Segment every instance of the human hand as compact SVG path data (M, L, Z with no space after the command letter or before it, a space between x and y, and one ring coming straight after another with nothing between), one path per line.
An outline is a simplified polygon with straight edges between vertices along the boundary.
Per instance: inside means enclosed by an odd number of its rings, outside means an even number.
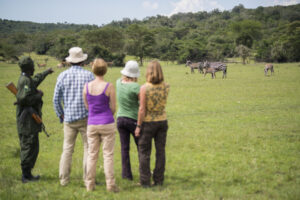
M60 118L60 122L61 124L64 120L64 115L62 115L64 114L60 115L59 120Z
M49 74L53 73L54 72L52 68L49 68L48 70Z
M136 127L135 132L135 136L138 137L140 136L140 127Z

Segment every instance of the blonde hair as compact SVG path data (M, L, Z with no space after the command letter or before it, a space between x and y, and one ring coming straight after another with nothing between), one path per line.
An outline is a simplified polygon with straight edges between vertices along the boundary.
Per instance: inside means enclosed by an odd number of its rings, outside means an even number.
M139 80L135 77L136 78L125 76L126 75L122 75L122 79L126 81L138 82L136 81Z
M146 81L153 84L158 84L164 81L163 71L162 70L161 66L159 62L155 60L150 62L149 63L147 67L146 77Z
M107 64L103 59L99 58L98 58L93 61L92 70L94 74L98 76L102 76L106 74L107 70Z

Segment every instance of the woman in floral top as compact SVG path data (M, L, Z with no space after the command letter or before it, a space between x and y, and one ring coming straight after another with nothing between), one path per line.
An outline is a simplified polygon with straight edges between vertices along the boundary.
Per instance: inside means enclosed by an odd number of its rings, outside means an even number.
M157 61L153 61L148 64L146 75L146 82L140 89L140 104L139 108L137 126L135 132L135 136L139 137L138 148L140 167L140 182L141 186L145 187L149 187L150 185L151 174L150 169L150 159L151 151L152 139L154 139L156 151L156 159L155 168L153 172L153 177L154 185L162 185L164 180L165 162L165 149L168 126L167 118L165 108L169 91L169 85L164 82L164 78L162 69L160 63Z

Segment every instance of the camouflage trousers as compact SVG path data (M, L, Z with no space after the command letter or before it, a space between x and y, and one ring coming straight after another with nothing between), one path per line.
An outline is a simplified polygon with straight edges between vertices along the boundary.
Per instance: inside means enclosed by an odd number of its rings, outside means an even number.
M31 169L33 169L37 159L39 151L39 141L38 132L36 133L30 133L24 134L24 131L21 135L19 132L19 136L21 151L20 150L21 167L23 172L31 172Z

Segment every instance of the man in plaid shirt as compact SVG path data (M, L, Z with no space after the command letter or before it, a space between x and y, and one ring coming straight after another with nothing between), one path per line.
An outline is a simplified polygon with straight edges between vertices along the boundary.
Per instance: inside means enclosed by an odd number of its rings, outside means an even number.
M56 114L60 119L60 123L64 122L64 135L63 150L60 161L59 172L60 183L63 187L68 184L70 175L72 158L72 153L73 153L77 135L80 131L84 145L83 168L83 176L84 182L86 177L86 162L88 151L87 134L86 136L87 126L87 120L88 112L84 106L83 97L83 88L86 83L92 81L94 77L93 73L84 69L81 67L83 63L87 58L87 54L83 54L82 49L78 47L74 47L69 50L69 55L66 59L66 61L72 64L71 68L63 72L58 76L57 81L55 88L53 100L54 107Z

